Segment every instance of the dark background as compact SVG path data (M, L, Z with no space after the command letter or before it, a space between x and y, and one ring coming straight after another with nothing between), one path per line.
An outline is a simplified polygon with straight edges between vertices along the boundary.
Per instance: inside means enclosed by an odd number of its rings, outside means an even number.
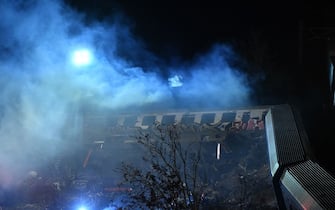
M79 11L85 13L87 22L96 20L107 21L113 21L114 15L121 14L125 17L124 21L128 21L135 36L143 41L147 49L168 63L177 60L191 60L198 55L207 51L216 43L223 43L231 46L246 61L240 65L245 72L251 78L254 91L253 96L256 105L267 105L288 103L298 108L300 112L313 149L320 164L328 169L331 173L335 174L335 170L332 166L334 142L334 114L329 79L329 60L328 51L333 45L335 37L335 7L331 1L320 1L316 3L308 3L300 0L288 2L282 1L277 2L269 1L178 1L174 0L162 1L144 0L140 1L120 0L105 1L101 0L66 0L69 5ZM260 74L262 79L257 79Z

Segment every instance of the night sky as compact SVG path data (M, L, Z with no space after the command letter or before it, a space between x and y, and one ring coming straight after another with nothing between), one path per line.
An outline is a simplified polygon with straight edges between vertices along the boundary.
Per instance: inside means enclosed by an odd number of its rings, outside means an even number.
M258 3L244 1L208 1L204 2L184 1L170 1L160 2L147 0L141 1L90 1L88 0L84 1L68 0L68 2L80 11L84 11L87 15L88 20L100 19L100 20L112 18L115 14L121 13L128 19L138 37L142 38L151 50L166 57L179 55L183 57L189 58L202 51L206 50L212 45L216 43L229 43L243 39L248 39L251 33L255 31L262 35L262 39L273 44L284 41L289 41L296 40L298 21L303 15L303 5L296 2L288 4L280 3L275 4L267 1L258 1Z

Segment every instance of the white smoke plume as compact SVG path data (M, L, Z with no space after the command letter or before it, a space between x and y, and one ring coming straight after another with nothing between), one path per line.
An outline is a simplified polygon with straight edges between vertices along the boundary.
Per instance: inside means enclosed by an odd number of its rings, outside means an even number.
M142 43L132 36L128 27L117 22L108 24L103 22L85 23L84 19L85 15L73 11L61 1L51 0L18 0L14 1L0 0L0 112L0 184L5 185L10 183L14 174L27 170L35 165L46 163L52 157L68 150L76 136L80 126L69 125L75 122L76 114L87 104L98 109L102 107L109 108L115 111L154 106L156 107L185 108L223 107L237 105L246 105L249 101L249 89L246 83L245 75L230 67L225 57L232 55L229 48L222 46L214 47L212 51L205 55L199 56L195 61L188 61L179 65L165 66L171 77L179 74L183 84L176 88L170 87L168 79L159 74L157 63L153 62L159 60L145 50ZM73 65L71 58L76 49L86 49L90 51L92 57L87 66ZM137 65L137 61L124 55L128 53L140 55L146 55L146 68ZM148 65L152 61L152 66Z

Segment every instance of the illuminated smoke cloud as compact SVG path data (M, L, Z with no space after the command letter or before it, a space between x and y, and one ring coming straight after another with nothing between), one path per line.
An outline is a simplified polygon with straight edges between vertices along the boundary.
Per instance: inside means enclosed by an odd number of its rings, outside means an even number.
M245 75L230 66L226 59L235 56L229 47L221 45L217 45L212 48L210 52L204 55L198 56L196 60L181 67L177 67L175 71L172 67L171 72L175 72L174 76L169 78L170 86L173 87L181 87L179 88L175 88L175 95L178 101L178 104L185 107L198 108L225 108L235 106L244 106L250 104L250 98L249 100L250 91L247 79ZM180 75L184 72L184 76Z
M248 91L244 75L229 67L224 56L232 53L223 46L217 47L206 55L201 56L193 62L186 62L177 66L164 68L169 70L173 79L169 80L158 74L156 63L150 67L148 63L157 59L148 52L144 51L141 43L131 36L128 28L118 23L112 24L97 23L83 24L84 16L73 11L60 1L26 0L11 1L1 0L0 43L0 138L1 142L0 153L0 184L9 183L14 174L28 170L37 165L47 163L50 158L70 150L80 128L80 118L74 114L79 112L86 104L99 108L104 107L110 108L115 111L128 108L133 111L134 107L138 108L151 106L179 108L198 107L222 107L237 104L248 104ZM121 56L122 52L128 51L140 55L146 55L146 68L137 65L138 61ZM174 88L170 86L179 86Z
M175 75L169 78L168 79L168 80L170 87L179 87L183 86L183 82L182 81L183 77L180 75Z

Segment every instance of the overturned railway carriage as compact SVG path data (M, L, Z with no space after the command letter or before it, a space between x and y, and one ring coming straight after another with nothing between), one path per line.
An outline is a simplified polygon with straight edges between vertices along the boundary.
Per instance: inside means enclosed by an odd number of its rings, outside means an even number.
M134 114L114 115L107 112L94 113L88 112L83 119L83 134L82 138L85 143L93 143L94 141L109 140L115 139L113 141L122 140L118 137L122 137L134 135L138 129L146 130L158 125L164 125L177 124L182 127L185 133L203 132L207 132L211 130L216 130L217 132L238 131L245 131L264 130L264 117L268 110L263 108L263 109L254 109L217 111L197 112L166 112L162 113ZM183 141L198 140L193 138L192 139L184 138Z
M82 139L85 144L90 145L95 145L94 148L105 148L99 152L103 151L110 152L111 158L109 161L115 163L129 159L136 159L141 158L141 149L135 147L138 147L136 137L141 133L148 133L153 132L160 126L172 125L178 127L180 134L180 141L186 146L192 142L203 143L203 147L209 147L212 149L203 156L215 157L212 161L232 152L230 147L234 147L234 152L241 151L244 144L245 145L251 146L258 141L253 139L261 139L265 143L264 119L268 109L261 108L255 109L196 112L169 112L157 113L113 115L106 112L84 114ZM88 155L84 163L85 167L88 163ZM240 141L244 141L243 145L238 145ZM266 150L262 156L266 157Z

